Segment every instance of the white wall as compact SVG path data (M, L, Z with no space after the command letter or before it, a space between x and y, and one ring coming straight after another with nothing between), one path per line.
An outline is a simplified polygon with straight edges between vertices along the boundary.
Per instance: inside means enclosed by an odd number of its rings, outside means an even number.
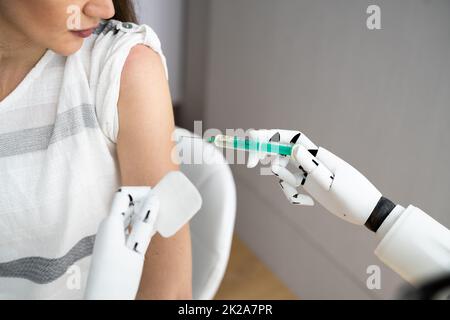
M175 104L180 103L183 97L183 70L184 44L185 0L136 0L137 4L136 9L141 23L145 23L152 27L161 39L164 53L168 61L169 77L172 96Z
M207 43L205 106L205 128L286 128L303 130L315 142L334 151L366 174L386 196L404 205L412 203L422 208L449 227L450 161L450 2L445 0L418 0L376 1L382 8L382 31L368 31L365 26L367 6L374 1L360 0L210 0L209 35ZM330 215L321 207L301 208L289 206L274 178L260 176L257 170L249 170L243 166L234 166L239 195L238 202L237 231L243 240L302 298L346 298L375 299L393 297L402 280L389 269L382 267L382 290L369 291L366 286L366 268L372 264L382 265L372 253L378 241L369 231L348 224Z

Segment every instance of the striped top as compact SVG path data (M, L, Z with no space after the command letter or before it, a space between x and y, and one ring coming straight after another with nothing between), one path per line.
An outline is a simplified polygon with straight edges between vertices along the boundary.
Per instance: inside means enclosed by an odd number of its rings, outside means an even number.
M117 105L119 94L121 73L130 49L137 44L145 44L160 54L167 73L166 61L158 37L149 26L108 20L103 22L92 36L86 39L81 50L68 57L62 57L49 49L15 90L0 103L0 299L83 299L86 281L96 232L100 222L109 212L112 199L120 184L120 174L116 150L116 144L119 127Z

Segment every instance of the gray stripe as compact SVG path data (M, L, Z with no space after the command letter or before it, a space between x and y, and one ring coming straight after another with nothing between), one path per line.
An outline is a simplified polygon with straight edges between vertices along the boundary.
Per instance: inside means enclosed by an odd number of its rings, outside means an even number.
M48 284L56 280L62 276L67 272L68 268L78 261L92 254L95 238L95 234L94 236L87 237L78 242L66 255L57 259L48 259L40 257L29 257L5 263L0 263L0 277L9 278L19 278L26 279L38 284Z
M39 151L48 149L50 145L70 136L73 136L81 132L86 128L97 128L98 124L96 118L95 110L93 105L86 104L71 109L61 114L57 115L55 124L38 128L27 129L9 133L0 134L0 158L7 157Z

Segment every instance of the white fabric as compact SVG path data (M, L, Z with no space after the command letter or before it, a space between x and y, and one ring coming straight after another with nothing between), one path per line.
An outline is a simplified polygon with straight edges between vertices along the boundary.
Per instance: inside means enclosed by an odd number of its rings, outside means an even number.
M99 223L109 212L113 195L120 186L120 175L116 152L118 121L117 101L119 92L121 71L130 49L137 44L145 44L160 54L167 71L159 39L149 26L125 24L113 20L102 24L97 33L86 39L81 50L68 57L60 56L49 50L15 90L0 103L0 298L47 299L82 299L88 271L93 242Z

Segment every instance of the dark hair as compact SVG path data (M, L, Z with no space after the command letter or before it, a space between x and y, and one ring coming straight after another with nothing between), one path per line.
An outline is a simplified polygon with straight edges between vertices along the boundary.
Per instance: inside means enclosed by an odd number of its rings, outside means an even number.
M115 14L113 18L112 19L118 20L124 22L129 22L138 23L136 14L133 1L131 0L113 0L113 2L115 10Z

